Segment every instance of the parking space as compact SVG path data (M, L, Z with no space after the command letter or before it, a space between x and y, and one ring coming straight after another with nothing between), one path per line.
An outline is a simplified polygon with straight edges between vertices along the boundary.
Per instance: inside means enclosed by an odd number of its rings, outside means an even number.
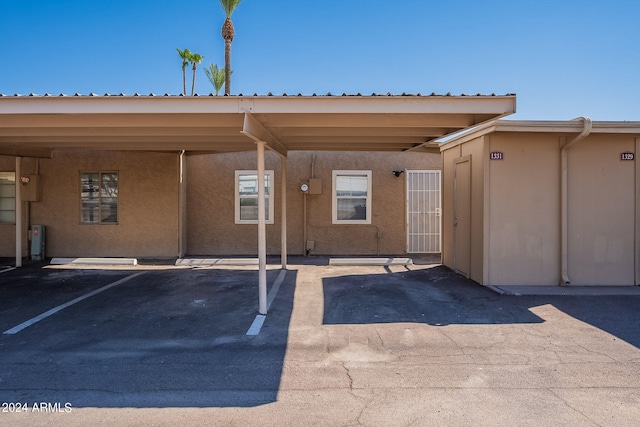
M3 309L0 313L0 331L5 331L39 315L45 312L128 276L134 272L120 271L60 270L49 270L42 268L24 268L3 272L0 280L2 291Z
M241 335L248 328L256 312L256 271L237 269L211 269L151 268L143 266L129 269L32 268L19 269L3 274L2 281L4 309L0 315L0 324L4 331L57 307L64 307L56 313L25 328L21 333L55 335L56 331L74 331L74 333L91 335L91 330L104 337L125 335L131 331L136 335L169 339L178 335L185 340L193 336L212 338L229 335ZM274 282L279 271L269 270L268 275L269 284Z
M2 277L3 307L0 322L6 330L64 303L86 295L90 296L12 334L0 334L0 390L4 400L13 393L11 400L41 400L44 392L57 401L71 401L77 406L141 406L162 404L182 406L188 403L177 394L154 395L159 390L176 389L191 390L189 405L227 405L236 401L227 393L206 391L253 388L259 382L266 391L253 394L248 400L256 404L273 401L279 382L287 328L291 305L286 300L292 296L293 281L286 282L280 294L284 300L275 305L260 337L245 336L257 313L257 271L237 268L174 268L139 266L132 270L24 268L8 272ZM268 341L267 345L260 348L260 356L269 363L264 367L251 362L258 357L253 351L242 353L237 348ZM273 285L279 270L268 270L267 281ZM295 281L295 272L291 271L291 280ZM96 290L105 289L101 293L91 295ZM91 393L84 390L91 383Z

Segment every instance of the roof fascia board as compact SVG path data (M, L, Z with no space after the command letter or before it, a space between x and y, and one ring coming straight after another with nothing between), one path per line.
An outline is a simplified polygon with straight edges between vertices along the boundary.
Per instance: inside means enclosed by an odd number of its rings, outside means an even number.
M448 96L412 97L405 96L369 97L273 97L254 98L253 113L331 113L336 114L364 113L371 114L375 113L386 114L392 113L409 114L453 114L457 113L466 114L496 114L500 116L515 113L515 96L481 96L473 97L469 96L459 97Z
M47 158L49 159L53 157L51 149L39 148L31 148L9 147L0 147L0 156L26 157L37 158Z
M350 97L329 96L325 97L151 97L90 96L0 97L0 114L50 114L169 113L179 114L202 113L350 113L360 113L445 114L457 113L470 114L495 114L501 116L515 112L515 95L503 96L428 96Z
M485 125L475 128L452 139L441 145L441 152L489 133L496 132L542 133L580 133L583 129L583 123L575 120L561 121L496 120ZM640 122L627 121L627 122L604 121L602 122L593 122L591 133L612 134L640 134Z
M581 132L584 126L582 122L574 120L562 121L526 121L504 120L500 120L496 122L496 131L509 132L533 132L556 133L570 133ZM640 132L640 121L594 121L592 124L592 129L591 133L636 133Z
M487 131L487 129L493 129L498 119L507 116L512 113L505 113L486 121L478 123L466 129L457 130L433 139L410 149L405 151L414 151L418 150L423 146L432 146L437 143L441 148L446 146L445 150L469 140L465 136L482 132L482 134L491 132L491 130ZM441 143L440 141L447 138L452 138L447 141ZM479 134L470 138L471 139L476 138L481 135ZM460 134L457 136L452 136L452 135Z
M279 154L283 157L287 157L287 148L276 138L257 120L249 113L247 111L244 116L244 122L242 131L240 133L244 134L256 142L261 141L266 143L268 147Z

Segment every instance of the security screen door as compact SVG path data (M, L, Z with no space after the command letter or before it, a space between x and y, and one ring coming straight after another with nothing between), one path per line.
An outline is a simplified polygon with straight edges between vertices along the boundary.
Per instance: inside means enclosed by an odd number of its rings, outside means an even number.
M437 170L407 170L407 253L441 253L441 199L440 195L441 179L441 172Z

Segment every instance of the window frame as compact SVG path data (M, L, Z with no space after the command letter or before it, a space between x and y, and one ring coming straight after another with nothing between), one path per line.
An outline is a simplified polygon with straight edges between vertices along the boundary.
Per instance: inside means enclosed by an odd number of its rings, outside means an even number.
M255 176L257 180L257 170L236 170L235 173L234 185L235 211L235 224L258 224L258 220L245 220L241 219L241 213L240 204L242 198L253 199L257 201L258 197L257 192L255 196L240 195L239 180L240 176ZM265 185L269 184L269 191L265 193L265 199L269 200L268 205L267 216L265 219L265 224L274 224L275 220L274 216L274 197L275 177L274 170L265 170L265 179L268 175L269 181L265 180Z
M338 225L343 224L364 225L371 224L372 212L372 170L332 170L332 224ZM367 176L367 190L365 208L366 208L365 219L350 219L346 220L342 219L338 219L338 199L342 197L337 195L337 189L336 182L339 176ZM353 198L353 196L341 196L345 198Z
M4 196L4 197L0 196L0 199L5 199L9 200L13 199L13 209L3 209L2 212L13 212L13 221L5 221L1 220L1 215L0 218L0 224L12 225L16 225L16 209L18 201L17 200L17 180L15 171L1 171L2 174L13 174L13 186L14 190L13 193L13 197ZM11 184L2 184L2 186L11 187Z
M79 221L80 225L118 225L120 221L120 202L119 191L121 183L120 174L118 170L85 170L80 172L79 176L80 192L79 201L80 199L79 215L80 215ZM98 221L92 222L88 222L84 220L83 209L83 177L87 174L98 174L98 207L97 211L99 216ZM116 221L103 221L101 212L103 204L102 199L102 192L103 174L115 174L116 176L117 192L115 197L116 201Z

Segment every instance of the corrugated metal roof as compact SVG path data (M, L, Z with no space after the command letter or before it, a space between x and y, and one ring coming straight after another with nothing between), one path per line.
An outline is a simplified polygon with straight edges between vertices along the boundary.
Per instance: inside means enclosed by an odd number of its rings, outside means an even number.
M439 95L435 93L428 95L403 93L398 95L387 94L297 95L282 94L217 96L211 94L194 96L171 95L77 94L71 95L0 95L0 155L48 156L53 149L86 149L212 152L242 151L255 149L254 139L248 135L257 135L281 153L291 150L401 151L406 150L423 151L438 150L431 146L434 140L515 112L516 95Z
M236 95L230 95L230 97L241 97L245 96L262 97L285 97L289 96L296 97L330 97L334 96L351 97L446 97L484 97L507 96L515 96L514 92L503 95L496 95L495 93L487 94L478 93L474 95L468 94L453 95L449 92L445 94L438 94L434 92L430 94L426 95L419 93L408 93L404 92L400 94L384 93L376 93L374 92L369 95L363 95L362 93L350 94L344 93L337 95L331 93L321 94L312 93L311 95L305 95L301 93L293 94L284 93L279 95L269 92L264 95L255 93L252 95L244 95L240 93ZM160 95L153 93L146 95L137 93L131 94L126 94L122 93L116 94L105 93L103 96L95 93L83 94L77 93L70 95L62 93L57 95L48 93L42 94L31 93L27 95L17 93L10 95L0 93L0 97L186 97L190 97L181 94L177 95L168 94ZM196 94L192 97L215 97L219 96L212 93L206 94ZM221 96L229 96L227 95L218 95Z

